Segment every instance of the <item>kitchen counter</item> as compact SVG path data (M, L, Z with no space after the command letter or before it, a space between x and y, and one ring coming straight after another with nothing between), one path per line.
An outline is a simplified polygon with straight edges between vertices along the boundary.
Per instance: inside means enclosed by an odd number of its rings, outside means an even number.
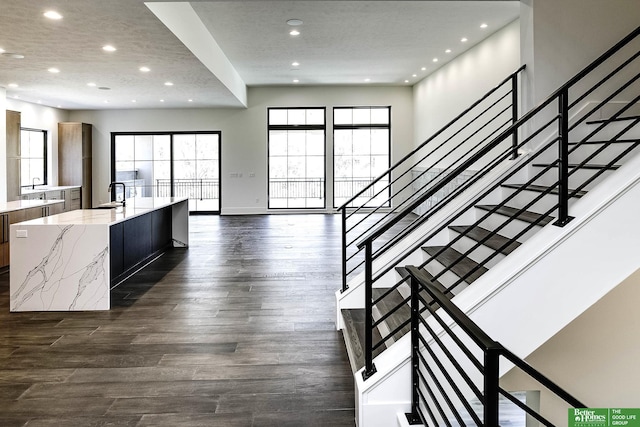
M68 190L75 188L81 188L78 185L74 186L37 186L33 189L21 188L21 195L25 195L37 193L42 193L50 191Z
M15 200L17 201L4 202L0 202L0 214L12 212L37 207L42 207L54 205L63 203L63 200Z
M10 232L10 311L63 311L108 310L110 306L110 291L120 283L170 247L188 247L188 198L135 198L126 200L125 206L111 209L98 209L76 210L10 225Z

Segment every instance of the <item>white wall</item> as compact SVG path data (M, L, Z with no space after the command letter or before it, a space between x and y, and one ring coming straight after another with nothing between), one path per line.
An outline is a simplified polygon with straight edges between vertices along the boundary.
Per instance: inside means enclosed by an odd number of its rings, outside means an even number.
M532 95L528 102L530 107L536 105L601 54L637 27L640 23L640 1L634 0L521 0L522 38L522 55L528 66L529 87Z
M74 111L70 113L70 120L93 124L93 204L108 201L107 187L110 180L110 132L167 131L193 131L222 130L222 214L258 214L267 212L267 132L266 127L267 107L327 107L327 157L332 155L331 115L333 106L391 106L392 116L392 160L400 157L411 149L413 137L412 93L409 87L304 87L250 88L248 93L249 107L244 109L99 110ZM331 211L331 198L327 193L327 206ZM332 170L328 169L326 177L332 177ZM231 174L242 174L242 177L232 178Z
M520 67L520 22L516 20L425 78L414 86L415 147L423 142L491 89Z
M47 152L48 156L47 163L48 185L57 185L58 181L58 123L68 121L70 113L66 110L21 101L9 98L7 98L6 109L21 112L21 127L43 130L47 130ZM5 132L1 133L6 138Z
M636 366L640 358L640 348L636 334L632 333L640 329L640 310L637 310L637 302L640 297L640 269L630 276L603 298L564 328L528 357L526 361L549 377L566 390L572 393L585 404L591 407L640 407L640 374ZM511 389L527 389L536 390L540 387L519 371L515 370L501 379L502 386ZM541 394L541 405L554 413L557 420L566 423L566 407L543 390Z

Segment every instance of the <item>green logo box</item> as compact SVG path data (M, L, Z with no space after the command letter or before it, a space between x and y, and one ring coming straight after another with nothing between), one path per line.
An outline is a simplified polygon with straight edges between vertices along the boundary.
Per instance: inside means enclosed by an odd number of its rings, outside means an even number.
M568 427L611 427L615 426L632 427L640 427L640 408L573 408L568 410Z

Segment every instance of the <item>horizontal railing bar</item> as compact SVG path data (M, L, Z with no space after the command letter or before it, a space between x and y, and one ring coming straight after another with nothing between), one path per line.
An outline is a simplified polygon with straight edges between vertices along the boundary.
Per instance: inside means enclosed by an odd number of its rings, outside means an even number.
M458 336L451 331L449 327L441 316L437 314L437 309L430 305L426 305L427 309L438 323L448 335L476 368L477 368L480 373L484 374L484 366L471 351L462 341ZM427 320L421 317L421 322L424 324ZM429 344L424 341L423 342L424 346Z
M487 187L483 193L467 204L466 208L461 209L446 223L437 228L407 251L408 254L418 249L438 233L439 233L464 214L469 208L474 206L485 197L500 186L527 165L523 164L509 172L502 180L489 187ZM528 138L521 142L521 145L527 144L529 140L534 138L555 121L557 117L554 117L542 127L535 132ZM381 271L378 276L374 278L374 282L384 275L389 272L392 267L389 267ZM509 149L503 153L503 157L496 160L496 164L509 156ZM548 148L557 141L557 138L548 142L544 149ZM540 150L536 154L532 155L529 161L534 160L544 150ZM490 214L486 214L482 219L486 219ZM395 286L399 286L402 282L398 282ZM421 265L423 268L426 262ZM396 261L401 261L404 257ZM479 224L480 220L476 222Z
M441 396L447 405L450 412L456 419L460 424L461 426L464 425L463 419L458 411L456 406L450 398L446 392L443 386L427 362L423 355L419 352L418 354L420 359L422 359L425 368L429 374L433 383L439 391L439 396Z
M446 356L449 361L453 364L455 368L466 383L479 400L482 400L482 393L458 361L436 333L426 321L423 321L422 324L427 330L432 338L438 345L441 350ZM424 340L425 348L431 347Z
M533 367L510 351L502 346L500 352L501 355L532 378L569 404L576 408L584 408L589 407L578 400Z
M428 394L432 401L435 405L438 412L441 418L447 426L452 427L452 425L448 419L438 399L421 370L418 369L418 373L421 380L425 387ZM420 394L423 401L427 401L425 397L420 388L417 388ZM418 352L419 359L426 365L426 360ZM432 419L435 424L438 425L434 414L430 411L433 418Z
M464 394L456 382L432 349L428 344L425 348L440 371L441 375L446 379L450 387L456 395L464 407L477 424L481 424L480 420L475 413L475 412L465 397ZM458 373L462 373L465 371L460 367ZM455 412L458 412L457 407Z
M605 105L629 87L634 83L640 78L640 72L634 76L634 77L618 88L604 99L597 103L589 112L583 116L569 127L569 132L573 131L577 126L583 123L597 110ZM600 130L602 129L611 122L611 118L607 119L598 128L587 137L584 139L587 139L594 135ZM625 110L635 103L634 102L630 102L625 105ZM616 119L620 115L616 114Z
M545 418L540 414L513 396L505 390L500 387L499 392L506 398L521 409L527 414L534 418L539 422L543 424L548 427L557 427Z
M507 83L511 81L513 75L516 75L526 69L526 65L523 65L510 75L510 76L506 78L469 107L457 116L446 125L426 140L420 146L413 150L398 161L388 172L390 172L402 163L414 156L415 154L430 142L454 124L477 106ZM348 205L352 203L357 197L357 195L339 207L338 210L344 209Z
M568 108L571 109L600 87L615 75L636 59L640 56L640 50L626 60L608 74L592 87L581 95L568 105Z

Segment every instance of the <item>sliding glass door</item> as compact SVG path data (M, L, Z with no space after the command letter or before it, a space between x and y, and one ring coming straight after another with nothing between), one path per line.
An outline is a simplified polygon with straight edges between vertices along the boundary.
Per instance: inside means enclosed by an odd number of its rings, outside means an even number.
M148 197L152 196L163 197L187 197L189 201L189 211L195 213L220 213L220 132L175 132L154 134L148 133L112 133L112 180L125 183L126 189L126 197Z

